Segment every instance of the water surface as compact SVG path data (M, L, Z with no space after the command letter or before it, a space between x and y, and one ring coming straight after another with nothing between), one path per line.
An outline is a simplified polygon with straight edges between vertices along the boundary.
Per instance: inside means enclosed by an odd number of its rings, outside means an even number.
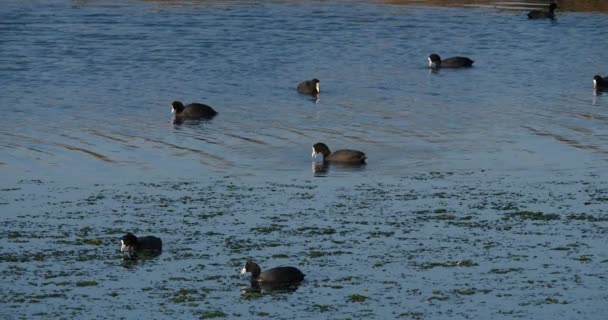
M456 7L433 6L436 2L283 1L263 2L237 1L14 1L0 8L0 104L5 115L0 120L0 171L2 315L9 318L51 317L132 318L145 312L155 318L184 317L363 318L537 318L568 317L597 318L606 313L605 254L608 95L592 91L593 74L608 75L608 43L603 40L608 21L604 7L564 7L556 21L527 21L525 14L528 3L485 2ZM237 274L247 257L255 257L263 268L284 264L299 265L308 277L296 292L243 297L239 288L248 282ZM334 149L351 148L367 152L370 164L362 168L333 168L316 175L310 162L311 145L321 140ZM118 240L126 231L162 236L167 248L160 257L125 267L118 254ZM174 100L205 102L220 112L213 120L172 125L169 105ZM473 69L428 71L425 58L431 53L470 56L475 62ZM297 82L315 77L322 81L319 101L295 93Z

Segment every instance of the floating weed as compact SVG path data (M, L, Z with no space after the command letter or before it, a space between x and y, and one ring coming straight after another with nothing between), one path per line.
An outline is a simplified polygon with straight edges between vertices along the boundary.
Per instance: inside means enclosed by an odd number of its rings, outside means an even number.
M440 215L435 215L419 217L419 218L417 219L426 221L437 220L441 221L444 220L454 220L458 219L457 217L452 214L438 214Z
M417 320L423 319L424 318L424 314L420 312L404 312L400 314L399 313L398 317L403 318L409 318Z
M393 233L395 232L390 232L376 231L372 231L374 232L369 232L370 238L385 237L390 237L395 234Z
M3 254L1 255L0 256L0 262L28 262L29 260L25 257L18 257L15 255L7 254Z
M284 245L284 242L265 242L261 244L251 240L247 239L234 239L234 237L231 237L224 240L227 248L231 250L239 252L246 251L258 250L262 248L266 248L277 247Z
M488 289L482 289L470 288L468 289L459 289L453 290L453 293L460 295L473 295L479 293L487 294L493 291Z
M519 207L515 204L511 202L510 202L506 204L493 204L492 209L497 210L507 211L514 210L519 210Z
M196 301L187 296L179 296L171 299L171 302L178 303L182 303L194 301Z
M297 229L298 231L312 235L331 235L336 233L336 230L332 228L327 228L307 227L302 227L304 228L299 228Z
M459 260L461 261L445 262L436 262L423 264L421 267L424 269L429 269L437 267L469 267L478 266L478 264L470 260Z
M19 238L26 237L25 235L18 232L8 232L7 237L9 239L14 239Z
M50 285L52 284L56 286L64 286L69 285L72 283L68 281L64 281L62 282L47 282L42 284L45 285Z
M351 252L340 251L328 252L314 251L310 251L307 255L312 258L322 257L323 256L336 255L351 254Z
M547 297L546 299L536 304L568 304L568 302L566 301L560 301L557 299L551 297Z
M39 300L49 298L65 298L66 296L65 294L61 293L52 293L48 294L34 295L27 298Z
M572 249L573 248L568 247L564 247L562 246L563 247L558 247L552 248L549 250L564 251L568 251Z
M526 220L543 221L559 220L561 218L559 214L546 214L542 212L520 211L517 212L507 213L505 217L508 219L509 218L518 218Z
M345 286L337 285L329 285L325 284L321 286L324 287L335 289L343 289L344 287Z
M271 314L267 312L258 312L257 315L260 316L268 316Z
M575 260L583 262L589 262L593 260L589 257L584 255L576 258L573 259Z
M80 287L97 286L98 284L98 282L96 281L78 281L80 282L76 282L76 286Z
M427 299L428 302L431 302L435 300L440 301L445 301L449 299L449 297L445 296L432 296Z
M523 271L523 268L494 268L489 271L490 273L501 274L505 274L513 272L519 272Z
M60 277L65 277L70 276L73 274L63 271L57 274L45 273L44 276L45 279L50 279Z
M332 310L332 306L328 305L325 305L315 304L311 307L315 310L321 312L327 312Z
M357 280L358 278L359 277L351 276L346 276L348 277L344 277L336 280L336 281L341 282L352 282L353 280Z
M188 302L191 303L195 301L199 301L204 299L207 296L203 293L199 293L198 290L194 289L186 289L182 288L173 294L173 298L169 301L176 303L184 303Z
M279 231L285 226L281 225L276 225L274 224L268 227L259 227L251 228L250 230L253 232L264 234L268 234L277 231Z
M369 298L363 295L357 294L353 294L349 296L347 298L348 303L349 302L363 302L367 300Z
M179 290L174 294L179 295L197 294L195 293L199 292L195 289L183 289L183 288Z
M200 319L204 319L219 318L223 318L227 316L224 312L220 311L209 311L211 312L206 312L202 314L199 318Z
M44 261L45 259L45 255L41 253L37 253L32 256L32 260L37 261Z
M302 192L304 193L296 193L292 198L305 200L309 200L314 198L315 197L314 194L306 192Z
M98 246L102 244L104 242L100 239L82 239L79 241L83 244L87 244L94 245Z
M592 215L584 213L580 213L582 214L575 214L569 215L568 214L567 219L572 220L576 220L594 222L601 222L608 221L608 217L606 216L596 217Z
M263 296L263 294L259 292L246 292L241 295L243 299L247 299L246 300L250 299L254 299L259 298Z

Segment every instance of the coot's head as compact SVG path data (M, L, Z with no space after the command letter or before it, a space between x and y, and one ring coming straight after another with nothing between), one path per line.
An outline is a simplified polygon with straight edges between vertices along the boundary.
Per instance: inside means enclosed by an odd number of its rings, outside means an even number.
M130 232L121 238L121 252L126 256L132 256L135 252L138 241L137 237L131 233Z
M253 279L257 278L260 275L261 271L260 267L254 262L250 259L248 259L243 268L241 271L241 275L243 275L247 273L251 273Z
M434 68L438 67L441 63L441 59L439 55L437 54L430 54L428 58L429 63L429 67Z
M325 143L317 142L319 143L314 144L312 148L312 157L314 160L321 161L331 154L331 152L327 145L323 144Z
M557 7L557 4L555 3L551 3L549 7L549 11L553 12Z
M320 92L320 81L317 79L315 78L311 80L314 86L313 92L311 93L315 94L319 94Z
M174 101L172 104L172 113L178 114L182 112L185 108L182 102L180 101Z

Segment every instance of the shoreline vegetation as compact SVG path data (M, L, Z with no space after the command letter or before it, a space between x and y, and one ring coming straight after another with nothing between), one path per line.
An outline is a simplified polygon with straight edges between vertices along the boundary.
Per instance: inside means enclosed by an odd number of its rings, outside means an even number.
M394 5L411 5L430 6L453 7L478 6L482 7L495 7L504 10L527 10L541 7L545 7L552 1L502 1L480 0L460 0L456 1L448 0L384 0L382 3ZM562 0L560 1L555 1L558 5L558 11L565 12L599 12L608 13L608 2L601 0Z

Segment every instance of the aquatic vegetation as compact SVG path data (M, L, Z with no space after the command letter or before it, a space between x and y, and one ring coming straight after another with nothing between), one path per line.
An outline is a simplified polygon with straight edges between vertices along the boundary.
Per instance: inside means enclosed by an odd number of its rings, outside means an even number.
M584 256L582 256L575 258L575 260L583 262L588 262L592 261L591 257L583 255Z
M311 306L311 307L317 311L322 312L327 312L333 309L332 306L328 305L315 304Z
M454 293L458 295L472 295L480 293L485 294L492 292L492 290L488 289L483 289L470 288L466 289L456 289L452 291Z
M436 300L437 301L444 301L449 300L449 297L445 296L432 296L427 299L428 302L431 302Z
M518 211L518 212L507 213L505 217L508 218L518 218L526 220L545 221L558 220L561 218L559 214L549 214L541 212L522 211Z
M100 239L81 239L80 241L84 244L89 244L98 246L102 244L104 242Z
M227 316L228 315L221 311L210 311L202 314L199 318L200 319L206 319L219 318L223 318Z
M280 231L284 226L280 225L272 225L268 227L259 227L251 228L251 231L254 232L258 233L265 234L271 233L276 231Z
M460 261L439 262L425 263L420 266L424 269L429 269L437 267L469 267L478 266L478 264L470 260L458 260Z
M160 317L178 314L193 317L244 318L248 316L278 318L294 312L310 317L320 314L328 318L379 318L377 307L392 310L392 316L407 319L430 318L453 307L456 303L468 305L480 297L490 306L505 297L518 303L519 309L497 308L497 312L524 317L534 313L530 307L547 304L573 306L582 301L566 292L556 296L556 283L588 281L590 277L603 277L589 269L593 264L606 264L607 260L598 258L598 243L586 240L596 237L604 220L600 207L575 206L576 200L556 193L551 201L564 207L548 206L541 212L554 212L561 217L546 224L543 219L556 217L542 213L510 210L515 206L527 207L536 202L525 194L502 190L500 185L474 189L460 182L462 175L453 176L454 181L442 186L451 175L427 175L428 180L405 179L403 184L364 184L327 190L323 185L306 192L316 193L313 203L297 194L302 188L273 186L263 183L253 188L234 184L225 195L226 183L210 186L205 183L156 183L147 190L133 190L120 185L110 187L102 185L68 201L51 201L35 217L23 215L5 236L7 250L0 254L0 260L5 266L0 275L19 286L25 294L8 293L2 299L18 310L29 303L56 305L60 301L84 301L80 288L85 286L89 300L102 305L119 305L124 301L147 299L156 303L150 309ZM241 293L238 305L228 303L249 280L238 275L244 258L254 255L275 265L299 264L307 275L303 284L291 291L267 291ZM163 234L168 248L159 258L123 263L115 240L124 234L124 228L140 233ZM424 302L419 310L399 311L395 297ZM270 312L254 307L269 301L282 307ZM587 272L565 281L573 264ZM68 312L76 318L87 311L73 304ZM85 200L100 193L106 196L94 205L86 204ZM141 312L136 303L117 313ZM129 282L134 288L123 286L123 280L140 276L139 282ZM538 250L556 257L541 262ZM531 300L522 292L542 294L542 298ZM539 268L524 269L520 263L538 263ZM32 228L47 231L27 238ZM20 245L36 248L27 252L18 250ZM579 235L582 229L589 239L564 235ZM90 211L75 210L83 202ZM415 190L410 187L413 180L419 183ZM320 210L316 200L327 204ZM294 304L295 299L304 299L302 304ZM50 311L44 317L58 317ZM436 288L430 292L424 286Z
M352 302L363 302L367 300L368 298L368 297L363 295L357 294L353 294L347 297L347 301Z
M409 311L411 312L403 312L398 315L399 318L407 318L411 319L418 320L424 319L424 314L421 312L415 312Z
M264 295L260 292L246 292L240 295L244 299L254 299L262 297Z
M494 268L489 271L490 273L501 274L505 274L515 272L520 272L524 270L523 268Z
M92 280L90 281L80 281L76 282L76 286L80 287L97 286L99 283L96 281L92 281Z

